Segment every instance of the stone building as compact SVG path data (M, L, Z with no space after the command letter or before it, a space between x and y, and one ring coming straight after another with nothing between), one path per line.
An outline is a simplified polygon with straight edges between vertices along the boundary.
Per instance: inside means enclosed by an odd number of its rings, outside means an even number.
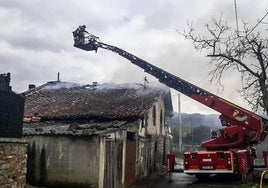
M168 148L167 128L165 122L167 116L171 115L173 110L171 100L170 90L161 84L146 85L136 84L123 84L119 85L111 84L103 84L81 85L65 82L56 81L45 84L36 88L33 88L25 92L25 106L23 132L24 137L29 143L27 174L27 180L29 184L44 186L98 187L121 188L128 187L132 184L153 173L160 173L163 169Z
M22 124L24 105L24 98L11 90L10 81L10 73L6 73L4 74L0 74L0 187L8 188L11 187L24 187L26 183L26 172L27 150L27 143L21 138L22 134Z

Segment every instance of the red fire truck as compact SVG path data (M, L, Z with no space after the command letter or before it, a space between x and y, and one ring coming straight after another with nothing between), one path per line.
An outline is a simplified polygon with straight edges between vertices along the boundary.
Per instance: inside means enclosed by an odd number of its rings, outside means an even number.
M255 156L254 145L263 142L268 132L268 119L262 117L236 105L199 87L194 85L147 62L134 55L127 52L117 47L101 42L99 38L87 32L84 28L79 28L73 32L74 40L74 46L87 51L97 51L98 48L109 50L127 59L132 63L138 66L148 73L157 78L162 83L201 103L206 106L220 113L220 118L223 127L218 132L217 137L214 137L200 145L207 150L203 151L189 151L184 153L184 173L195 175L198 177L205 177L211 174L247 174L253 169L254 165L253 161ZM267 155L265 159L267 167Z

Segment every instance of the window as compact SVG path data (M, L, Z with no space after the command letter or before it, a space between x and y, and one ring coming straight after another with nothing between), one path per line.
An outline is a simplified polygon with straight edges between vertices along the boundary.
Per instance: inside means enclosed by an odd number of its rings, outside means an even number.
M160 127L162 127L163 123L163 111L161 109L160 116Z
M156 106L154 104L153 109L153 115L152 113L153 121L153 125L156 126Z
M127 140L130 141L135 141L136 140L135 136L135 132L131 132L127 131Z

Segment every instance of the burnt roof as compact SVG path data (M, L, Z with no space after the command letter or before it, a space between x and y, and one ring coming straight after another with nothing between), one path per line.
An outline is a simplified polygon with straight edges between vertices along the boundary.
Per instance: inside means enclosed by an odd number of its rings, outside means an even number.
M114 84L90 85L82 85L66 82L55 81L57 82L48 82L48 83L33 89L24 92L25 98L25 107L24 116L37 116L46 121L68 119L87 119L100 118L119 119L143 117L146 112L153 104L156 101L161 97L163 97L166 104L166 111L170 114L172 111L171 97L169 88L161 84L152 85L148 85L145 87L141 84L122 84L118 85Z

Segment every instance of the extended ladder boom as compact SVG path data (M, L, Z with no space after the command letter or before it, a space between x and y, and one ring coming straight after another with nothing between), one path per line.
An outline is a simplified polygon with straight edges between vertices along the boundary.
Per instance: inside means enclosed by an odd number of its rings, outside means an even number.
M184 80L174 75L169 73L166 71L151 64L150 63L143 60L134 55L127 52L115 46L110 45L102 43L103 42L98 42L96 46L105 49L112 51L127 59L144 70L146 72L159 79L159 81L172 88L190 97L195 94L198 95L208 96L212 97L216 97L215 95Z
M99 38L87 32L83 32L83 37L78 39L73 31L75 41L74 46L81 49L88 51L96 50L96 53L98 48L102 48L114 52L127 59L132 63L138 66L148 73L157 78L162 83L184 94L218 112L221 113L220 119L223 121L225 126L235 125L246 128L246 133L249 138L250 142L257 143L263 141L266 135L263 128L264 126L264 122L267 122L268 120L234 104L223 99L205 90L182 79L172 74L145 61L134 55L129 53L122 49L112 45L106 44L100 41Z

